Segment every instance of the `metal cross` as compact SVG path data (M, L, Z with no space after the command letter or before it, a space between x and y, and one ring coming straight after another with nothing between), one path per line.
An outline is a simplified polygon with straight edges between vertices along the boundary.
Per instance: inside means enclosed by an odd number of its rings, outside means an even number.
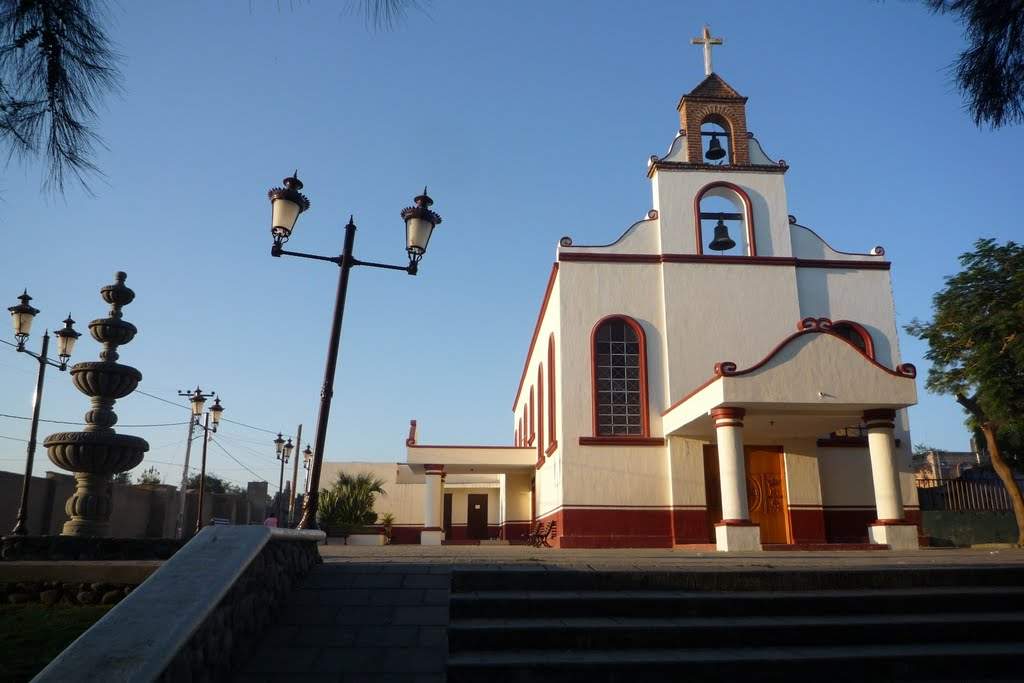
M707 76L712 75L712 46L723 44L723 38L712 38L709 26L704 25L701 37L691 39L691 45L703 45L705 74Z

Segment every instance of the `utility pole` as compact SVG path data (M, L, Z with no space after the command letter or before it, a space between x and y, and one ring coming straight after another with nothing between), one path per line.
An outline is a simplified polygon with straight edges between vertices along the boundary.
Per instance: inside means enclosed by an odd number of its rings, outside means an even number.
M290 494L287 525L290 529L294 523L297 483L298 463L299 459L296 455L294 459L292 484ZM297 447L301 446L302 428L301 423L297 429L297 434L295 442Z
M194 436L194 424L195 416L190 413L188 424L187 440L182 479L179 495L179 509L177 517L176 538L183 539L185 526L184 519L187 494L186 493L187 488L190 459L190 453Z

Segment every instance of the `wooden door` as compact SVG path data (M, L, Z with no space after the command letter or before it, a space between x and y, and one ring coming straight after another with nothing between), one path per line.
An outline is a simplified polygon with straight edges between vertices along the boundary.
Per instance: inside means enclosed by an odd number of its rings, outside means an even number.
M783 465L783 454L780 447L754 447L745 447L745 460L749 514L752 522L759 524L762 544L787 544L791 542ZM709 540L715 542L714 524L722 519L721 501L721 490L716 446L705 444L704 453L706 502Z
M447 539L451 537L452 515L452 500L453 494L449 493L445 493L443 500L443 518L442 527Z
M748 501L751 521L761 526L761 544L785 544L790 542L789 524L783 465L783 454L779 448L750 447L745 449Z
M487 506L488 498L487 494L468 494L467 527L467 536L471 539L488 539L488 511Z

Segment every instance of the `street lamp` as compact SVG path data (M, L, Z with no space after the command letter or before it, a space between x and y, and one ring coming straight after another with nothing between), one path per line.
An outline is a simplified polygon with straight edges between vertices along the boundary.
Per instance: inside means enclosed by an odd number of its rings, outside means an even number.
M276 448L276 458L281 461L280 473L277 500L277 517L280 523L283 513L282 506L282 502L284 498L283 485L283 479L284 467L288 462L294 447L290 438L285 442L282 437L282 433L278 433L277 437L273 442Z
M308 443L306 447L303 451L303 467L306 472L304 486L304 499L307 494L308 496L309 484L309 474L313 458L313 452Z
M40 411L46 366L52 366L61 371L66 371L76 340L82 335L73 329L74 320L69 316L64 321L64 328L55 332L59 362L48 358L50 336L48 330L43 333L41 349L38 354L26 349L26 343L29 338L33 319L41 312L29 304L32 299L25 290L18 298L20 303L8 308L12 318L16 344L0 340L35 359L38 364L36 387L33 399L32 417L27 452L26 465L16 522L11 535L27 535L28 500L36 445Z
M425 253L434 228L443 221L431 208L433 201L425 191L414 199L414 206L403 209L400 214L405 223L406 247L409 263L405 266L392 265L358 260L353 255L356 226L351 216L345 230L342 254L338 256L324 256L285 250L283 246L292 236L299 216L310 207L309 200L300 191L303 186L296 174L284 179L282 187L272 189L267 193L272 205L272 221L271 232L273 239L271 255L277 257L285 255L330 262L340 267L339 279L321 397L308 494L305 496L302 515L297 528L317 529L316 520L319 484L340 344L340 337L350 269L354 266L365 266L406 272L410 275L416 275L420 261Z
M209 435L216 432L224 409L215 392L205 392L197 385L196 390L178 391L178 395L188 398L191 410L181 488L181 497L179 502L178 531L178 538L184 537L185 521L185 507L190 455L194 429L198 427L203 430L203 440L200 477L198 484L198 493L197 516L195 534L202 530L206 466ZM204 412L205 402L210 397L214 397L214 404ZM203 423L198 422L203 416Z

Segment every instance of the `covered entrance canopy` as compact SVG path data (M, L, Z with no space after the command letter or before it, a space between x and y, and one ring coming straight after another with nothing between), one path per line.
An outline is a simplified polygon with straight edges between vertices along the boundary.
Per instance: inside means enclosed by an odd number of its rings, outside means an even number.
M802 319L798 331L781 342L769 355L749 368L741 369L729 360L716 364L712 378L679 400L661 415L664 435L697 438L716 442L721 487L722 519L716 526L716 543L720 550L760 549L760 531L749 517L743 443L778 443L782 438L823 436L862 423L866 424L878 520L868 529L871 541L897 547L916 546L916 528L905 520L894 456L895 446L893 437L895 410L916 404L915 368L908 364L890 370L848 340L834 333L829 319Z
M443 538L442 520L443 516L443 478L448 474L507 474L532 472L536 464L536 449L529 447L434 445L417 444L416 423L414 419L410 424L410 432L406 441L407 453L406 465L412 478L422 476L425 482L424 517L424 528L421 534L421 544L439 545Z

